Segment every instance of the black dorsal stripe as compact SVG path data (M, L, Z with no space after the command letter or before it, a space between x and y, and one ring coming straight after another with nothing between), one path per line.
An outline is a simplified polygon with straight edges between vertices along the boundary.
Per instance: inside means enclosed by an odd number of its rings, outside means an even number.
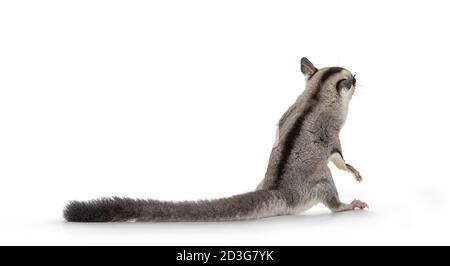
M275 179L271 189L276 189L280 186L285 169L285 167L291 154L291 152L294 147L298 135L301 130L306 119L313 111L319 100L320 91L324 83L328 79L333 75L343 70L342 68L338 67L332 67L324 71L318 82L316 89L308 100L307 106L295 122L288 134L284 144L280 160L277 166L275 174Z

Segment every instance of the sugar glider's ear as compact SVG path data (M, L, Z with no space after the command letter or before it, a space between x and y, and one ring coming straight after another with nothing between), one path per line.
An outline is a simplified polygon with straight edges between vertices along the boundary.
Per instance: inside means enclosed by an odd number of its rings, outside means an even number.
M312 76L317 70L317 69L306 57L302 57L301 60L301 72L308 78Z

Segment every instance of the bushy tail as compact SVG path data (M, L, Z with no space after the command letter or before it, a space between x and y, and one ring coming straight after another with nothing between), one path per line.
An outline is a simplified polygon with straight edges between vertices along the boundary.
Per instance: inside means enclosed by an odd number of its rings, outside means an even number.
M259 218L284 214L287 212L285 201L281 195L276 191L271 191L260 190L221 199L195 201L173 202L150 200L146 200L114 197L112 198L105 198L83 202L75 201L70 202L66 207L64 211L64 216L67 221L72 222L109 222L132 221L214 221L241 220Z

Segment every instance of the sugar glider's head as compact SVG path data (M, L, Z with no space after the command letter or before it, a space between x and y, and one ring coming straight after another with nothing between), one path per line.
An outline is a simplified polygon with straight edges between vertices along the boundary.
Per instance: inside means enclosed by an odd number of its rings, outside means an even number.
M355 76L349 71L341 67L329 67L318 69L306 58L304 56L301 60L301 71L306 78L306 88L310 90L315 100L323 102L334 103L348 104L355 90L356 81Z

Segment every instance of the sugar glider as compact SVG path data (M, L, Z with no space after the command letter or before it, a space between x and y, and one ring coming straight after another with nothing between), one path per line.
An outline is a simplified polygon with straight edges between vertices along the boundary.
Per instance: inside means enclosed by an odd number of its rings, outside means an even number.
M149 199L137 199L113 197L86 201L72 201L66 207L63 214L66 220L72 222L110 222L133 221L221 221L253 219L274 216L296 214L304 211L321 202L333 212L337 212L367 208L367 204L357 199L348 204L340 201L330 170L327 165L331 161L340 169L351 173L357 181L362 181L361 175L355 168L344 161L339 136L340 131L344 124L347 116L349 103L355 90L356 79L349 70L339 67L329 67L318 69L306 58L302 58L300 64L301 72L306 76L306 86L303 92L279 120L276 140L271 152L265 177L255 191L224 198L208 200L174 202Z

